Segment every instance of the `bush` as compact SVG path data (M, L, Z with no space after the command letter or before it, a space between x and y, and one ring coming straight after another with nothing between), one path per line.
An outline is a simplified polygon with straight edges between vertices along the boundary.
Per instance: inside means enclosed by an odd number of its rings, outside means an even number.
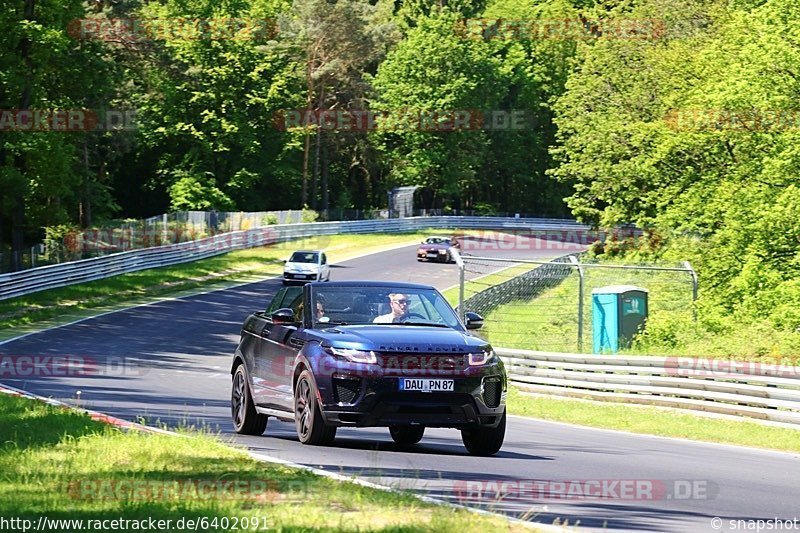
M308 206L304 206L301 212L301 222L313 222L317 221L319 217L319 213L315 211L308 208Z
M44 241L47 261L55 263L80 259L81 255L80 229L76 225L62 224L63 225L49 226L45 227L45 237Z

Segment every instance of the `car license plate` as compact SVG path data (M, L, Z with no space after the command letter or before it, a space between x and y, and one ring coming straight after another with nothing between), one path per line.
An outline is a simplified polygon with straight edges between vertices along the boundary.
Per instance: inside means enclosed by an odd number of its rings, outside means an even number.
M399 382L399 390L410 391L439 392L439 391L450 392L454 391L454 380L450 379L419 379L401 378Z
M427 255L427 257L437 257L438 255L437 253L433 252L428 252Z

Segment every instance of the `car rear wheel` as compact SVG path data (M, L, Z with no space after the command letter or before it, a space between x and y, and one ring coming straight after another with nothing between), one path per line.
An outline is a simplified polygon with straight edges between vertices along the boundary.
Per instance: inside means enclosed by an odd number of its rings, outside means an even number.
M506 413L504 410L500 423L495 428L476 426L461 429L462 440L469 453L480 456L490 456L495 454L499 451L503 444L506 426Z
M389 426L390 435L396 444L403 445L412 445L418 443L422 438L425 430L425 426L416 426L400 425L398 426Z
M317 399L317 395L313 380L309 371L305 369L300 375L295 390L295 421L297 433L301 443L312 445L322 445L329 444L334 440L337 427L325 425Z
M232 418L235 431L240 434L253 435L261 435L265 431L268 420L268 416L257 413L252 399L244 365L239 365L233 375L231 401Z

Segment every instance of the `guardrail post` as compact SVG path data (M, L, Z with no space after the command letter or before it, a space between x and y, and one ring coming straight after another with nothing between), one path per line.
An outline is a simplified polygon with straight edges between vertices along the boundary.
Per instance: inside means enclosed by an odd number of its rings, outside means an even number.
M693 268L688 260L683 262L685 267L690 273L692 278L693 288L693 305L692 307L693 319L696 323L697 319L697 313L695 304L698 297L698 278L696 272Z
M462 261L459 271L459 297L458 310L459 316L463 321L465 312L464 307L465 277L465 267Z
M162 245L168 244L168 217L167 213L164 213L162 219Z
M576 266L579 276L578 307L578 332L577 334L578 340L577 344L579 353L583 351L583 336L584 314L584 271L579 261L574 255L570 255L569 258L571 263Z
M459 269L459 291L457 311L460 320L465 321L464 315L465 311L464 306L465 280L465 265L460 253L457 249L451 249L451 255L454 259Z

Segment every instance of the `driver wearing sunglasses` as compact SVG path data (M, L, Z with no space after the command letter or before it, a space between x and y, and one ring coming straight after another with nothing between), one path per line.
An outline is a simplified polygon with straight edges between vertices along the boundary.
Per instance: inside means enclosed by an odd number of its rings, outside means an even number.
M409 300L407 295L398 293L393 293L388 295L391 312L384 315L377 316L373 321L373 323L401 323L407 319L409 314Z

